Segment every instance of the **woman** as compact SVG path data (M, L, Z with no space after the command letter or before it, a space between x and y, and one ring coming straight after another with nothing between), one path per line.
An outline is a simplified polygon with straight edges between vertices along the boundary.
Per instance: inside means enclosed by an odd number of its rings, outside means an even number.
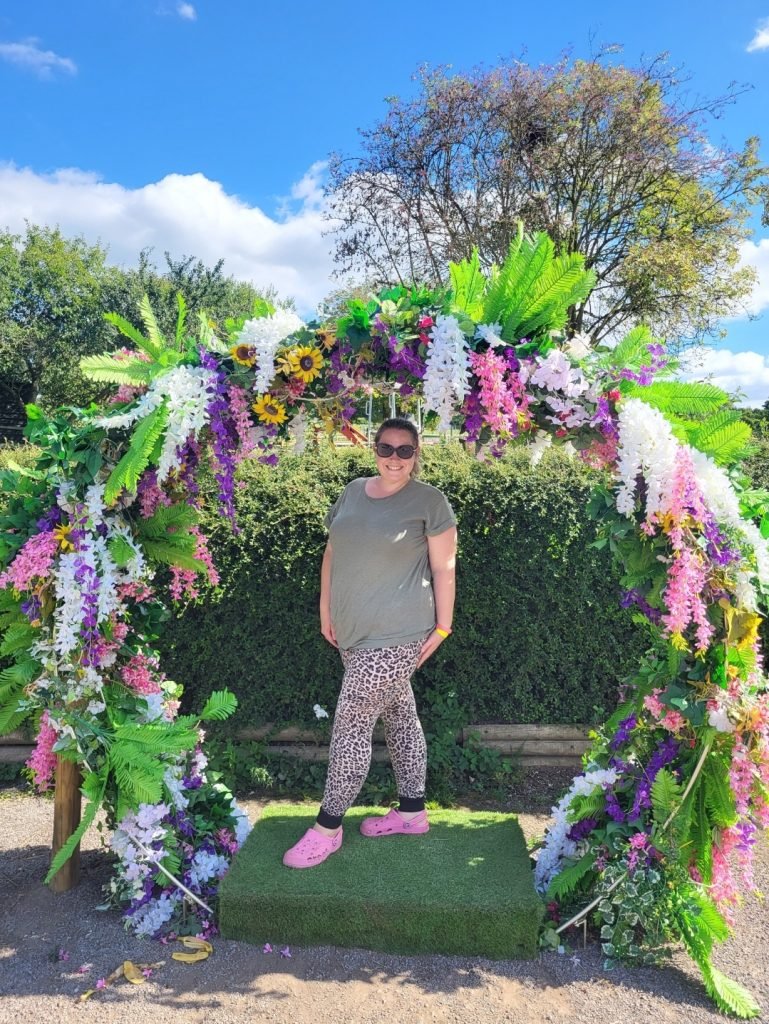
M381 717L398 788L399 806L383 816L364 819L360 828L364 836L375 837L397 833L422 834L429 830L425 808L426 748L410 682L412 675L451 633L455 591L456 519L445 497L435 488L415 480L419 451L418 431L409 420L394 417L383 422L375 436L377 476L357 479L347 486L326 517L330 537L322 561L320 609L321 633L340 652L345 671L333 726L327 780L321 810L313 827L284 855L283 862L292 868L317 866L342 846L342 817L356 799L370 767L372 732L377 719Z

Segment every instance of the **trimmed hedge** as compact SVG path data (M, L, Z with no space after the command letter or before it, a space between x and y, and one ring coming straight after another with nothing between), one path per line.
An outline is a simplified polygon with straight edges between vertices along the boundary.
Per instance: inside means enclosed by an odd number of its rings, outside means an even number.
M582 723L602 720L615 704L618 681L632 670L645 645L645 636L618 603L619 580L607 552L590 547L595 530L585 511L593 474L554 450L533 468L525 452L516 452L502 460L480 464L459 445L440 444L424 451L422 478L445 492L459 519L458 592L454 634L416 676L414 685L428 731L431 719L476 722ZM185 702L196 707L212 689L227 686L237 694L241 707L226 729L273 722L315 723L312 707L318 702L332 713L342 673L338 655L320 636L317 611L320 561L326 537L322 517L349 480L373 472L372 457L362 450L324 448L299 457L286 455L276 469L252 463L243 466L238 504L239 535L232 536L229 525L210 512L206 524L222 585L169 623L163 641L165 671L185 684Z

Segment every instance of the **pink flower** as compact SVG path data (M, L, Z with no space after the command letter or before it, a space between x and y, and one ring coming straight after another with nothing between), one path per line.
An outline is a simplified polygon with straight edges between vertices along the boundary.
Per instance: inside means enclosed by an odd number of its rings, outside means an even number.
M142 968L142 975L147 979L151 978L153 974L153 968Z
M132 656L129 662L121 668L120 674L123 682L130 689L143 696L162 692L161 686L155 675L157 671L157 659L143 654L139 653Z
M58 738L58 733L50 724L48 710L42 714L34 751L26 763L33 775L34 783L40 791L46 791L50 789L54 780L57 763L57 756L52 749Z
M64 962L69 961L71 955L64 949L60 947L58 954L58 960Z
M28 539L16 555L8 569L0 575L0 590L11 586L18 591L25 591L31 589L33 581L49 577L51 567L59 547L59 542L53 531L44 531Z
M651 693L644 698L643 703L645 708L651 712L655 719L659 720L665 711L665 707L658 698L658 694L662 692L660 688L655 688Z
M673 733L680 731L686 725L686 720L680 712L673 710L669 710L659 722L661 727Z
M284 958L291 958L292 955L289 947L287 946L280 950L280 956Z
M270 943L265 943L263 947L263 953L268 954L273 952L273 948Z
M93 965L90 963L81 964L77 971L78 974L83 975L87 973L91 970Z
M106 988L106 981L103 977L96 980L95 987L98 991Z

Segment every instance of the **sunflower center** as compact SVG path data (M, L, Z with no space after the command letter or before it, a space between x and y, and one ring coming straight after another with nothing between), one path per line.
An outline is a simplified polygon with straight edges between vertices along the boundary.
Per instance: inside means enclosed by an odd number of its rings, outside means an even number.
M269 404L264 405L264 411L269 415L275 415L278 413L278 409L275 405Z
M315 363L314 358L310 355L303 355L299 361L300 368L304 371L308 371L315 368Z
M243 360L247 359L251 357L251 351L249 347L244 345L242 345L237 348L236 352L239 359Z

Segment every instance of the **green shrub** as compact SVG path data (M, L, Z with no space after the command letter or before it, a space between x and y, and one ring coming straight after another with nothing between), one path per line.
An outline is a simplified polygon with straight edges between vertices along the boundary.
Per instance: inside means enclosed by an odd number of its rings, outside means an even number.
M533 468L524 452L481 465L458 445L433 445L424 452L422 478L445 492L459 519L458 592L454 634L416 676L415 686L426 732L438 735L454 722L582 723L601 719L614 704L618 680L632 668L644 646L644 637L618 604L619 585L607 553L590 547L595 528L584 510L593 477L582 465L554 452ZM213 688L227 686L237 694L241 708L226 730L269 722L312 723L315 702L332 712L342 673L338 655L320 636L317 611L320 561L325 541L324 512L349 480L374 471L369 454L355 449L325 450L287 457L274 469L252 463L244 467L238 502L238 536L211 510L206 524L221 577L220 590L186 609L168 628L164 641L164 668L185 685L188 703L195 705Z

